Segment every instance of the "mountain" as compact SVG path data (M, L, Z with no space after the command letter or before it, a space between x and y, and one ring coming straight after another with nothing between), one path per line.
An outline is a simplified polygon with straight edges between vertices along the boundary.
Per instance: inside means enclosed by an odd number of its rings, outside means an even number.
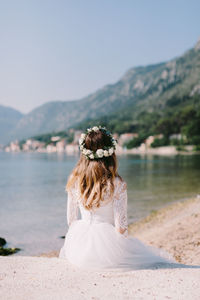
M70 127L80 127L84 124L91 123L91 120L99 121L104 120L110 120L109 125L117 120L123 115L123 124L118 123L118 127L122 126L123 130L131 129L130 124L135 125L144 113L162 112L170 108L172 110L187 103L196 95L200 95L200 40L194 47L186 52L182 56L172 59L171 61L147 66L142 66L131 68L119 81L114 84L108 85L94 93L82 99L74 101L56 101L50 102L38 107L27 114L20 118L12 132L12 138L16 138L20 139L47 132L64 130ZM129 121L128 127L125 126L126 122L126 116Z
M200 54L200 39L195 47L182 55L168 62L151 66L134 68L130 69L122 79L127 83L127 88L129 92L130 99L123 108L106 116L102 116L93 120L91 118L76 125L76 128L86 128L95 124L103 124L113 131L120 132L133 131L145 134L165 133L166 135L183 132L185 134L199 136L198 140L200 145ZM185 129L186 125L191 127L189 131Z
M0 105L0 143L6 143L8 140L8 136L10 139L10 135L12 131L23 116L24 115L20 112L10 107Z

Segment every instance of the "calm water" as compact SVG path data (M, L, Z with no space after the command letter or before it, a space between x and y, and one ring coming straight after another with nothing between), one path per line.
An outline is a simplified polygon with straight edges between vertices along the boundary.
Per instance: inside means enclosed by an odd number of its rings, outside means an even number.
M62 154L30 153L8 153L0 152L0 236L6 238L9 246L19 247L24 249L15 255L35 255L57 249L59 249L62 245L64 241L59 237L65 234L67 230L66 217L66 204L67 196L64 190L65 184L68 176L77 161L78 157ZM175 156L169 157L129 155L119 156L119 173L126 180L128 187L128 210L129 222L136 220L149 214L152 210L157 209L171 202L200 194L200 156Z

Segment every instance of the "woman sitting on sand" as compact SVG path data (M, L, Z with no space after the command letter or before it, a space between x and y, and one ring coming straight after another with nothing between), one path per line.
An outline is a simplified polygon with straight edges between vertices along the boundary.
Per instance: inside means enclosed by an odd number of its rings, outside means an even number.
M69 178L66 187L68 193L67 214L67 220L69 229L66 235L64 244L60 251L59 257L67 260L74 265L88 269L114 269L118 268L123 269L137 269L153 267L155 264L176 262L166 254L162 256L158 249L153 248L144 244L136 238L128 236L127 209L127 188L126 183L120 176L117 171L117 160L115 152L117 142L105 127L97 126L87 129L86 133L81 135L79 143L81 154L80 159ZM78 221L78 208L80 209L81 219Z

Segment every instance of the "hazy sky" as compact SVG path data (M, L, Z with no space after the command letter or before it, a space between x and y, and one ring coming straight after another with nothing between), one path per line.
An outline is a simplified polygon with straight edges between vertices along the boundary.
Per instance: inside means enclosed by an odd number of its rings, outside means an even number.
M27 112L39 105L52 100L71 100L83 97L107 84L116 82L130 67L160 62L165 61L182 54L196 43L200 35L200 0L195 0L136 0L46 0L0 0L0 104L11 106L23 112Z

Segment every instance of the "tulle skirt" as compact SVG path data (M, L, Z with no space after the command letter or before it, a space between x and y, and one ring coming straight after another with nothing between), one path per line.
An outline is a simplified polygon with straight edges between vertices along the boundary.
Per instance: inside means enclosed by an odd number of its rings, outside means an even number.
M59 253L59 258L68 260L71 264L84 269L94 269L98 270L103 269L113 269L128 270L152 268L159 264L162 265L176 262L168 253L144 244L138 239L130 236L126 237L116 231L115 227L109 223L96 223L83 220L78 220L72 223L66 235L64 244Z

